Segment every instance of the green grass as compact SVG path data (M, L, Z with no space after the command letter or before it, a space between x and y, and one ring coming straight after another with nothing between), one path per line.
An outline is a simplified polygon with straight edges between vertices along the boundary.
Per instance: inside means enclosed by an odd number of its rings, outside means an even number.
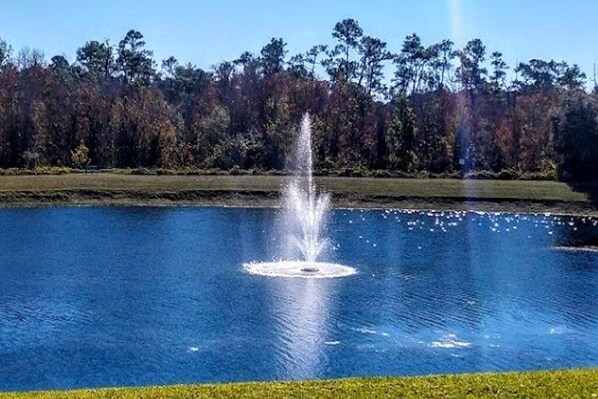
M351 194L375 196L411 197L489 198L577 201L587 201L586 194L575 192L565 183L549 181L516 181L437 179L360 178L340 177L322 177L316 179L319 185L337 194ZM0 177L0 191L28 191L88 189L161 191L208 190L244 191L278 191L284 184L286 178L279 176L142 176L101 173L90 175L77 174L63 175L5 176Z
M225 205L242 205L257 206L274 204L285 181L285 176L160 176L130 175L107 173L89 175L79 174L56 175L0 176L0 204L10 205L46 203L143 203L154 204L187 203ZM593 209L586 193L573 191L567 184L553 181L425 179L322 177L316 179L318 186L334 194L333 203L338 206L379 206L459 209L459 203L465 201L503 204L481 210L513 210L517 209L537 211L557 205L581 213ZM521 202L514 208L504 204ZM476 209L469 206L465 209Z
M298 398L305 399L350 398L482 398L598 398L598 369L546 371L515 373L496 373L394 378L365 378L313 381L196 385L181 385L158 387L126 388L117 388L89 390L9 393L0 394L0 399L51 399L60 398L85 399L89 398L108 399L142 399L162 398L166 399L197 398Z

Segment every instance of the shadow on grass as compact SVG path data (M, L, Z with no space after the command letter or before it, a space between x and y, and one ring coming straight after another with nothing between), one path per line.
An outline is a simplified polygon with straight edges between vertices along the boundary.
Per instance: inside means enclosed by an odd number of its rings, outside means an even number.
M568 182L568 184L574 192L580 192L586 194L593 205L598 208L598 181L585 181L581 182Z
M566 235L565 239L559 245L560 249L571 250L581 250L595 252L598 250L598 234L590 232L584 229L584 231L573 231ZM583 182L569 182L568 184L571 188L574 191L586 194L593 207L598 208L598 181L585 181Z

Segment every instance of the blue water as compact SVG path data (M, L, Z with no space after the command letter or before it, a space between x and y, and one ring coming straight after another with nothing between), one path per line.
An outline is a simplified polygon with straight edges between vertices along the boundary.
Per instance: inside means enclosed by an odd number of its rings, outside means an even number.
M276 212L264 209L91 207L87 208L0 209L0 390L16 390L203 382L316 378L350 376L419 374L598 366L598 253L559 250L554 246L598 244L598 220L540 215L432 213L383 211L338 210L332 213L329 232L336 248L328 258L357 268L356 276L324 280L269 278L245 274L242 263L272 259L278 236L272 233Z

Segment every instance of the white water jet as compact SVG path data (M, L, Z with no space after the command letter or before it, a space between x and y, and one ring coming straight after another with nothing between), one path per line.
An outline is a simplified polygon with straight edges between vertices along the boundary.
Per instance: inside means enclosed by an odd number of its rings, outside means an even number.
M330 196L326 193L318 193L313 178L312 131L309 115L305 114L302 121L300 136L297 143L294 162L296 173L283 192L283 204L284 208L283 223L286 231L284 260L275 262L247 263L243 266L248 273L276 277L327 278L348 276L356 273L355 269L341 265L318 261L319 257L330 247L330 242L325 235L326 217L329 208Z

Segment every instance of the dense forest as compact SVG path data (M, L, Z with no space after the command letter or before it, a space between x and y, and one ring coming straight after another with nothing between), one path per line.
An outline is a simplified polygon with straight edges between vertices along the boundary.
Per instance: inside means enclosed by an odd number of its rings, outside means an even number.
M288 55L284 39L274 38L257 53L245 52L234 60L222 62L207 71L171 57L158 64L140 32L131 29L120 42L90 40L77 50L74 63L59 54L47 60L41 51L24 48L17 52L0 37L0 168L39 168L50 165L80 168L91 163L102 168L194 168L258 172L283 171L303 113L310 112L314 125L316 163L319 173L355 175L430 175L559 178L567 180L584 180L598 178L598 92L595 81L587 78L578 66L559 61L534 59L508 67L499 51L489 51L480 39L473 39L459 50L449 39L426 46L416 33L406 37L398 54L391 53L383 40L366 35L356 20L346 19L333 26L331 45L315 45L303 54Z

